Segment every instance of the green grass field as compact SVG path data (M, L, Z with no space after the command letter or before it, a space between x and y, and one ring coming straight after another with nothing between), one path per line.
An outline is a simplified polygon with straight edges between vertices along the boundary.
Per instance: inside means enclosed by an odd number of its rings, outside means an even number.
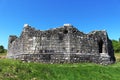
M24 63L20 61L16 60L6 59L0 59L0 80L120 80L120 63L119 58L120 60L120 54L118 53L116 54L115 54L117 58L117 62L114 64L106 66L101 65L97 64L89 63L70 64L49 64L33 63Z

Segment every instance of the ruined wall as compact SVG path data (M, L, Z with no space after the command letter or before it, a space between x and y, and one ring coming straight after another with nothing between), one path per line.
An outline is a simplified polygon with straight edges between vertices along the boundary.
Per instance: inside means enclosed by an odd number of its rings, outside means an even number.
M63 26L62 27L44 31L38 30L36 30L30 26L26 24L20 36L21 37L11 36L9 37L9 41L8 52L7 57L10 58L20 59L26 61L41 62L56 63L73 62L71 63L80 62L91 62L103 64L110 64L115 62L114 52L113 49L111 41L109 39L106 31L93 31L88 34L81 32L71 25L67 24L66 24Z

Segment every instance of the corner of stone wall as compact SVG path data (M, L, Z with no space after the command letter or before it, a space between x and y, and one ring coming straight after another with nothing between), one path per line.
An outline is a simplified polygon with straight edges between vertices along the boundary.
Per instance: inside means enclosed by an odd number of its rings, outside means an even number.
M111 64L110 57L108 54L109 53L100 53L99 62L100 64L105 65Z

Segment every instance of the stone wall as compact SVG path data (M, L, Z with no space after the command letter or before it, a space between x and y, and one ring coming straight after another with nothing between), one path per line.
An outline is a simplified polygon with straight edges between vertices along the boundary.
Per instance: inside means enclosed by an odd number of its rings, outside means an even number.
M88 34L81 32L70 24L65 24L65 25L58 28L47 30L45 31L37 30L34 28L33 28L27 24L26 24L20 36L21 37L14 36L10 36L9 39L8 53L7 56L9 58L19 59L24 61L28 61L50 63L70 63L87 62L91 62L103 64L110 64L115 62L114 51L113 49L111 40L109 39L106 31L93 31Z

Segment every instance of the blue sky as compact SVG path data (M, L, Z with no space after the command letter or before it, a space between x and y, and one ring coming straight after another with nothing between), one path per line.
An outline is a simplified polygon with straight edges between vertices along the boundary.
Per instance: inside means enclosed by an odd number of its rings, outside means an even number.
M69 23L73 25L81 31L87 33L94 30L107 30L108 34L110 39L114 39L118 40L118 39L120 36L120 0L0 0L0 45L4 45L6 49L8 45L8 39L9 35L15 35L19 36L21 33L24 24L29 24L37 29L45 30L50 28L54 28L60 26L61 26L65 23Z

